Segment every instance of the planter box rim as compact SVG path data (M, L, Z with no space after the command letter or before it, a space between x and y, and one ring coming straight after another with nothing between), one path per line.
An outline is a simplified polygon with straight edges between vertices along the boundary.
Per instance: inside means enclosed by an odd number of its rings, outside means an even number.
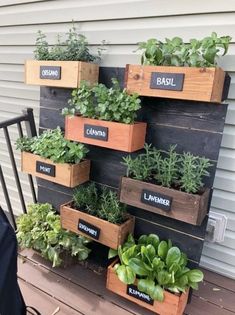
M98 65L98 63L88 61L74 60L43 60L31 59L27 59L26 58L25 63L28 62L34 61L35 62L39 62L54 63L63 62L63 63L65 62L76 63L74 62L78 63L76 62L86 63Z
M107 123L120 124L128 126L133 126L139 124L144 124L142 123L147 124L144 122L138 121L134 121L134 123L129 124L121 122L111 121L105 120L94 118L85 117L81 115L77 114L75 115L66 115L66 117L71 118L78 117L84 119L95 121L98 121Z
M208 67L198 67L182 66L173 66L157 65L145 65L130 63L131 64L127 64L126 66L133 65L131 66L147 67L151 67L168 68L172 68L170 69L178 68L182 68L197 69L202 70L199 72L205 72L205 70L215 69L219 69L224 71L222 67L218 66L214 65L216 66Z
M83 162L88 161L90 160L86 159L82 159L80 162L76 163L70 163L66 162L66 163L55 162L48 158L43 157L38 154L32 153L34 152L25 151L21 151L21 153L24 153L31 154L40 158L41 159L45 160L46 161L50 161L52 163L62 165L67 165L72 166L77 165Z
M144 184L152 185L158 187L160 187L165 190L171 192L169 191L174 191L179 193L183 195L187 195L195 196L197 198L203 196L204 193L210 190L211 190L211 188L205 187L201 188L203 189L201 193L188 193L184 191L179 190L172 188L167 187L157 184L149 182L136 179L130 178L132 177L122 176L121 180L123 179L127 179L143 183Z
M68 203L67 201L66 203L61 205L61 207L66 207L70 208L70 210L83 213L84 214L90 218L95 218L105 223L107 223L113 226L117 226L119 227L124 226L135 216L131 216L133 215L127 213L127 218L123 223L119 224L112 223L106 220L100 218L96 216L94 216L80 210L72 208L71 205L73 201L71 199Z

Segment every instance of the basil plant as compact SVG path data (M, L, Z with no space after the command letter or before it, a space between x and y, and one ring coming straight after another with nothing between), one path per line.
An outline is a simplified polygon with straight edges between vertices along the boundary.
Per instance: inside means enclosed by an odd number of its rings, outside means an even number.
M203 273L197 269L189 269L187 266L187 257L185 253L181 252L179 248L175 246L173 246L171 241L161 241L157 235L153 234L143 235L136 242L131 234L129 236L126 242L116 250L110 249L109 254L109 259L118 256L120 261L114 267L116 274L121 281L126 284L133 284L137 282L138 291L139 290L149 295L153 300L164 301L164 290L176 293L186 292L188 288L198 289L198 283L203 280Z

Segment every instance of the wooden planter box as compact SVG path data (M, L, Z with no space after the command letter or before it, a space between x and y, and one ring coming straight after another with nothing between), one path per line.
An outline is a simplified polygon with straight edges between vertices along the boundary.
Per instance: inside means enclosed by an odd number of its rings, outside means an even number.
M135 221L133 216L129 216L129 218L124 223L120 225L114 224L96 217L75 209L71 208L71 201L61 206L60 210L61 224L63 228L90 238L102 244L114 249L117 249L119 245L123 244L129 234L133 232L134 228L134 223Z
M138 291L137 287L133 285L129 286L120 281L114 270L114 265L119 261L114 261L108 268L107 277L106 288L115 293L135 303L156 313L162 315L182 315L186 306L188 298L189 290L185 293L178 295L171 293L167 291L164 291L164 295L165 297L163 303L155 300L154 301L145 293L143 300L138 298Z
M210 189L207 188L201 195L187 193L153 184L140 181L125 177L123 177L121 182L120 201L129 205L139 208L178 220L194 225L201 225L201 224L207 213L210 194Z
M65 123L65 138L75 141L107 148L128 152L133 152L143 148L145 142L146 128L147 124L142 122L137 122L131 125L122 123L112 122L94 119L84 118L80 116L66 116Z
M59 163L54 163L49 159L45 159L37 155L27 152L21 152L21 170L24 172L43 179L69 187L73 188L89 180L90 170L90 160L84 160L77 164Z
M96 64L78 61L47 61L27 60L25 64L25 83L28 84L38 85L45 86L62 87L67 88L76 88L80 86L80 82L84 80L89 82L92 84L98 82L99 66Z
M207 68L185 67L154 66L153 66L127 65L126 68L126 87L129 93L133 93L135 92L143 96L179 99L212 102L219 103L223 100L223 93L225 78L225 72L220 68ZM227 99L225 94L224 99Z

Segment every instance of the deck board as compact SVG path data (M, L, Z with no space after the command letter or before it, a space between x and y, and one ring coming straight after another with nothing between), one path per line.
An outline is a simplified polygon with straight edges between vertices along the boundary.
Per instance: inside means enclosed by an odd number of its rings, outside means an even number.
M144 309L133 303L128 301L109 291L105 287L106 278L105 271L93 265L94 271L79 264L75 264L66 269L60 268L51 268L50 264L33 251L29 250L25 250L19 255L26 256L25 263L19 263L19 276L21 285L28 281L27 285L33 288L31 296L26 300L29 304L37 306L37 298L33 296L40 294L40 302L45 296L45 301L49 301L49 305L50 309L57 305L62 305L66 308L57 314L59 315L74 315L81 314L88 315L92 314L103 315L151 315L153 313ZM187 307L185 311L185 315L235 315L234 293L235 281L213 273L208 271L204 270L205 280L200 286L199 291L194 291L191 303ZM51 313L44 311L43 314L50 315ZM23 260L19 257L19 262Z

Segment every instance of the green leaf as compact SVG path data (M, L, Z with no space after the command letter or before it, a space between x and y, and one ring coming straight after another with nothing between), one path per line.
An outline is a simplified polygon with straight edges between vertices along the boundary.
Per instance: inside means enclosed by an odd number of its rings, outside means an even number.
M163 286L169 283L171 279L171 274L170 274L166 271L165 270L161 270L157 275L157 278L159 285Z
M129 265L129 263L130 259L136 256L136 245L135 245L131 247L126 250L122 255L122 260L125 265Z
M138 280L138 284L137 286L140 291L145 293L149 295L154 291L155 283L153 280L149 279L140 279Z
M135 274L142 276L146 276L150 273L149 272L146 268L143 261L141 259L137 258L132 258L129 260L129 264L128 264L131 269L132 269Z
M181 258L181 252L178 247L174 247L170 248L167 254L166 259L166 263L168 267L169 267L174 263L178 264Z
M166 241L162 241L159 243L158 250L158 257L159 255L162 259L166 259L165 258L167 254L168 249L168 245Z
M118 251L115 249L110 248L108 254L108 259L114 258L115 257L118 255Z
M151 292L150 297L155 300L162 302L164 301L164 290L158 285L157 285L153 288L155 289Z
M136 276L133 270L128 266L120 265L116 270L117 275L120 280L121 281L126 284L133 284L135 282L135 278Z
M197 269L194 269L190 270L187 274L188 278L190 282L200 282L202 281L204 276L202 272L203 271L201 271Z

